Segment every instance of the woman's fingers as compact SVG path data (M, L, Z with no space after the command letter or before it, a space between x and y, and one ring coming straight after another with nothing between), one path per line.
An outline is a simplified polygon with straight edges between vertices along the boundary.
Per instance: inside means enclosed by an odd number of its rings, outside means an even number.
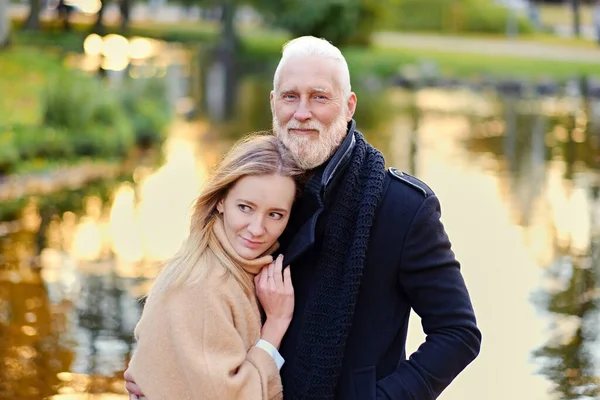
M291 289L293 292L293 287L292 283L291 276L290 266L288 266L284 269L283 274L283 281L284 287L287 289Z
M274 276L275 266L277 259L270 264L269 263L268 271L269 277L272 279Z
M273 278L277 286L283 286L282 264L283 260L283 255L279 255L274 262Z

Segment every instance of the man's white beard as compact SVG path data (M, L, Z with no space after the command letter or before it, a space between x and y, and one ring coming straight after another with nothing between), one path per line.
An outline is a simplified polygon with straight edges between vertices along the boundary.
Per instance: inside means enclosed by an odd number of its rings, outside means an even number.
M304 170L310 170L319 166L329 159L342 142L347 132L347 122L345 117L342 113L326 130L320 122L314 121L304 124L292 119L285 125L281 124L278 118L274 114L273 119L273 129L276 135L290 151L294 157L298 166ZM313 129L319 131L316 138L314 134L298 135L290 134L289 129Z

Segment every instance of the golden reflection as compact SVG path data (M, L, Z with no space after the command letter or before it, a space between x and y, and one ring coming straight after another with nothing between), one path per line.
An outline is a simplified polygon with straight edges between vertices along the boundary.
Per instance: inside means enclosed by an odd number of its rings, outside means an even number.
M144 233L142 237L144 251L147 259L152 260L163 260L173 255L179 248L189 229L189 220L192 203L198 194L202 180L197 167L193 149L187 140L173 139L166 144L166 163L153 174L144 179L140 185L140 200L138 208L138 214L140 230Z
M584 143L586 139L586 132L584 128L578 127L572 130L572 138L575 143Z
M567 128L562 125L557 124L554 129L554 136L558 141L562 142L566 142L568 139L568 132Z
M103 46L103 40L101 36L97 34L93 33L86 37L83 44L84 50L87 55L93 56L97 56L102 54Z
M18 348L18 352L20 356L21 357L28 360L35 358L38 354L38 352L33 347L29 346L20 346L22 347Z
M21 331L26 335L29 336L35 336L37 335L37 331L34 327L25 325L21 327Z
M142 243L140 235L139 227L136 221L135 206L135 188L129 183L125 183L118 187L115 193L113 203L110 212L110 220L109 225L110 235L112 239L112 250L118 259L127 262L135 262L141 260L143 255Z
M187 138L172 137L164 144L165 164L154 171L142 166L134 172L135 186L129 183L123 184L117 188L110 208L108 226L111 249L117 260L117 268L121 276L138 276L143 273L136 269L142 268L156 272L156 268L141 263L162 261L170 257L177 251L188 232L191 207L198 194L201 184L205 178L202 166L198 164L193 143Z
M29 201L26 207L22 210L21 222L23 229L32 232L37 232L40 226L41 220L37 203L32 197Z
M435 88L427 88L416 91L415 98L415 103L418 108L425 112L461 113L469 115L488 116L498 115L498 105L490 96L486 96L469 90L451 90Z
M102 60L101 65L101 69L108 71L122 71L126 69L129 63L129 59L124 55L119 55L114 57L106 57Z
M586 253L589 247L591 230L590 217L590 209L589 200L584 189L576 186L571 182L563 179L566 167L565 162L555 161L550 163L547 168L547 172L548 176L545 196L549 202L550 210L549 219L553 221L555 231L555 235L559 246L566 248L570 248L577 253Z
M96 220L88 216L83 216L75 231L74 239L72 248L70 249L70 253L78 259L89 261L98 259L101 253L102 247L102 235Z
M122 56L126 56L128 53L129 42L126 38L120 35L114 34L109 34L104 37L103 42L101 53L106 57L110 58L114 58Z
M155 53L153 42L149 39L144 38L140 37L134 37L129 41L129 45L128 54L131 59L145 59L149 58L154 55L154 51Z
M94 14L98 13L102 5L101 0L65 0L65 4L71 6L78 8L82 13L89 14Z
M115 34L109 34L104 37L101 53L104 57L102 64L102 69L107 70L122 71L129 65L129 59L128 55L129 51L129 41L123 36Z

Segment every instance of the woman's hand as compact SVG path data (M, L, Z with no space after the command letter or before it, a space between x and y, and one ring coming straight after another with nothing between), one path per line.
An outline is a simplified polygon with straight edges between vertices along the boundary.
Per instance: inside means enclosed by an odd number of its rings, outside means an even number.
M266 315L266 320L261 331L261 338L267 341L278 349L282 339L289 326L292 318L294 307L294 290L292 285L290 268L288 267L283 270L283 256L279 255L276 260L261 270L254 279L255 283L257 296Z

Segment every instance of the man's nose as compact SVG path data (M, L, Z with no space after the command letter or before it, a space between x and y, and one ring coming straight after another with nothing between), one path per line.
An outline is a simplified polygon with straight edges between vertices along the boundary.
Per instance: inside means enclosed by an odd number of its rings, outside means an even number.
M256 216L256 217L252 219L248 225L247 229L249 233L250 233L254 236L260 236L265 233L264 221L262 217L263 216Z
M294 118L297 120L302 122L307 120L310 119L312 114L309 106L305 100L301 100L303 101L300 101L296 110L294 114Z

